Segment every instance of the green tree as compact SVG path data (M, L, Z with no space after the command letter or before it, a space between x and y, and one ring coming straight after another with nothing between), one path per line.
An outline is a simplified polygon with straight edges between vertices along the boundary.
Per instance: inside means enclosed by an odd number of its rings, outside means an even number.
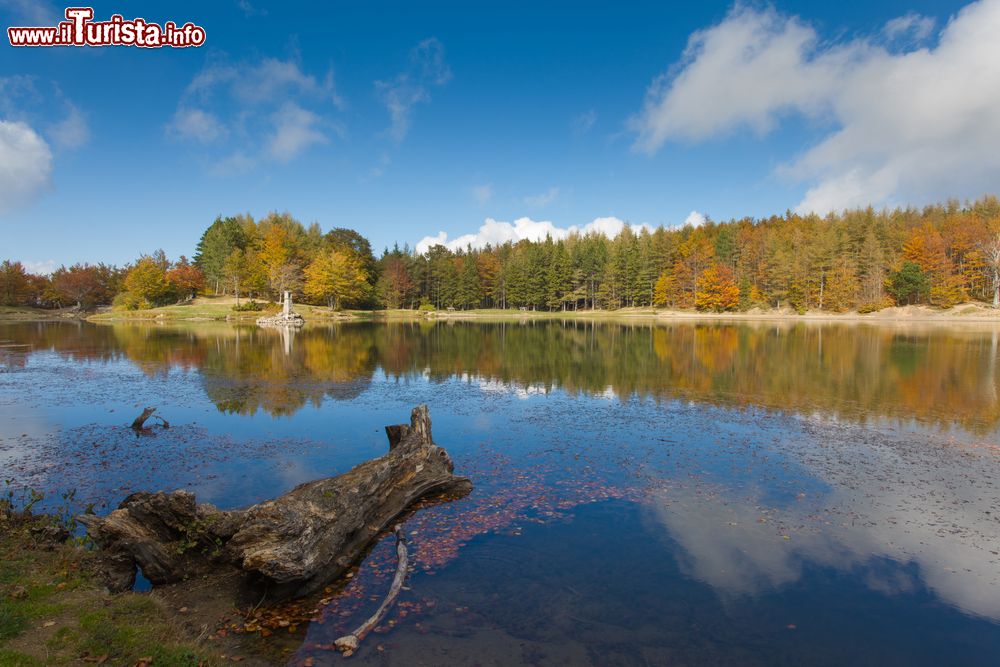
M902 267L890 276L889 291L898 304L913 304L929 298L930 284L928 276L916 262L908 261L903 263Z
M225 264L235 250L245 250L248 243L247 228L253 226L253 219L249 216L223 217L219 216L203 233L197 245L196 253L193 260L194 264L203 274L216 293L220 293L223 283L227 282Z

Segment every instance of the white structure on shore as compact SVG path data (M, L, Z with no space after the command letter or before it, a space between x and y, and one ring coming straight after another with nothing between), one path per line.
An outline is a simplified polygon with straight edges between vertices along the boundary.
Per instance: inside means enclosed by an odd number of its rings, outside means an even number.
M300 327L304 325L304 320L301 315L292 311L291 291L285 291L283 297L283 308L281 313L275 316L258 318L256 322L258 326L281 327Z

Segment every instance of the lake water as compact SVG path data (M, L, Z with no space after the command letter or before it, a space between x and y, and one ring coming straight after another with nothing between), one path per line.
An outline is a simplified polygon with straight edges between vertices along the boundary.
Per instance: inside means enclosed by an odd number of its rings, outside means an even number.
M1000 661L1000 392L998 330L992 327L794 323L598 323L577 320L491 323L432 322L314 326L293 333L217 324L0 323L0 466L13 487L43 490L45 507L94 505L103 514L131 491L188 488L201 500L233 508L278 495L303 481L340 473L387 450L383 426L406 421L414 404L429 404L436 441L453 456L457 473L471 477L476 489L466 499L422 509L406 523L416 567L392 619L351 660L391 665L996 664ZM288 660L340 661L329 644L372 612L388 585L393 563L391 539L376 547L348 585L324 597L316 622L301 624ZM156 406L172 427L139 439L126 427L144 405Z

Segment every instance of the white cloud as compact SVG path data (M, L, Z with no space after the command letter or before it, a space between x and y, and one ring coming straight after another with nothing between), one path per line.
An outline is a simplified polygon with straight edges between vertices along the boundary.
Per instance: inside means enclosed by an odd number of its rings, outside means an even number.
M683 225L696 228L702 226L706 221L706 216L698 211L694 210L689 213L684 222Z
M22 263L27 272L38 275L50 275L58 266L55 260L51 259L38 261L23 261Z
M43 138L24 122L0 120L0 215L7 212L34 199L49 183L52 167L52 155L48 145Z
M253 105L284 100L290 97L302 95L332 104L339 109L346 105L334 86L332 70L328 72L322 80L313 75L305 73L296 59L283 60L267 57L257 62L229 63L222 61L214 62L198 73L187 87L185 96L206 99L226 91L232 99L245 105Z
M215 115L198 108L178 108L168 129L181 138L194 140L203 143L212 143L227 133L226 129Z
M347 106L336 90L331 70L322 79L304 71L295 56L285 60L266 56L257 61L231 62L223 58L209 63L189 83L166 130L170 136L215 147L209 160L209 172L218 175L230 175L245 172L266 158L288 163L312 146L329 143L328 129L339 130L331 112Z
M472 193L477 202L482 206L487 204L493 198L494 192L492 184L485 184L481 185L475 186L472 189Z
M680 66L657 78L649 88L643 108L628 124L637 134L634 149L653 154L669 141L702 141L746 128L763 136L781 122L783 116L793 113L832 121L837 128L795 160L779 169L777 174L811 184L797 210L823 212L856 206L919 203L950 197L974 197L993 188L1000 177L1000 51L1000 0L981 0L967 6L940 31L936 46L895 53L871 38L824 44L813 28L798 18L737 5L721 23L692 34ZM923 18L912 15L887 24L886 34L919 36L934 29Z
M928 17L912 12L903 16L895 18L887 22L883 31L887 38L894 40L909 37L917 41L926 39L934 29L935 21L932 17Z
M443 44L435 38L429 38L420 42L411 52L407 69L389 80L379 80L374 83L377 96L387 108L390 116L390 126L386 131L389 137L398 143L404 139L410 128L413 107L420 102L429 102L431 98L429 90L431 86L442 86L451 79L452 73L445 60Z
M321 119L315 114L292 103L288 102L274 116L275 131L268 143L268 151L271 156L282 162L288 162L311 146L328 143L328 138L315 127Z
M466 234L449 241L447 233L443 231L433 236L426 236L416 243L417 253L423 253L435 245L443 245L453 251L469 247L482 248L489 244L495 246L510 242L515 243L522 240L540 241L549 236L554 240L564 239L573 234L586 235L591 233L604 235L609 238L617 236L627 223L615 217L599 217L582 227L572 226L565 228L557 227L552 221L536 221L526 217L516 219L513 223L487 218L476 234ZM635 230L643 228L653 231L651 225L632 225Z
M547 191L536 195L525 197L524 202L526 205L539 208L544 207L552 203L558 198L560 191L559 187L550 187Z
M85 115L61 91L57 83L26 75L0 76L0 215L31 202L50 186L54 160L53 146L58 149L75 149L85 144L90 137ZM27 11L29 3L5 3L13 12ZM24 18L24 23L32 23L32 19Z
M59 149L76 149L87 143L90 133L85 114L68 98L63 94L57 83L50 81L46 82L38 77L26 75L14 75L0 78L0 116L9 121L20 121L32 127L43 128L44 135ZM65 115L59 116L59 110L64 110Z

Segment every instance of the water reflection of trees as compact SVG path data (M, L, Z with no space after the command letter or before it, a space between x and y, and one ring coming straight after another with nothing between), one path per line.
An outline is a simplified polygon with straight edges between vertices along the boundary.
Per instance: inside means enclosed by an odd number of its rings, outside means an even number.
M564 322L437 323L421 322L339 324L290 332L220 324L98 326L74 324L30 324L5 326L4 337L33 343L34 349L53 349L73 359L128 360L148 374L162 374L173 368L199 369L208 396L221 410L243 413L291 414L309 403L318 404L326 397L349 399L363 391L379 367L391 378L426 377L434 383L461 376L485 383L535 387L547 391L557 386L571 393L691 400L732 407L757 406L809 414L816 412L861 421L872 416L912 419L926 423L958 423L978 431L994 427L1000 420L996 367L997 332L991 330L820 324L744 323L607 324L575 320Z
M433 380L465 375L526 386L559 387L571 392L649 397L659 400L685 399L733 407L758 406L809 414L817 412L860 421L872 416L912 419L927 423L957 422L977 430L993 426L1000 420L996 372L997 332L985 330L951 331L936 329L800 324L724 324L618 325L573 321L563 323L495 324L455 324L421 328L416 325L385 326L376 331L380 363L389 375L427 373Z

